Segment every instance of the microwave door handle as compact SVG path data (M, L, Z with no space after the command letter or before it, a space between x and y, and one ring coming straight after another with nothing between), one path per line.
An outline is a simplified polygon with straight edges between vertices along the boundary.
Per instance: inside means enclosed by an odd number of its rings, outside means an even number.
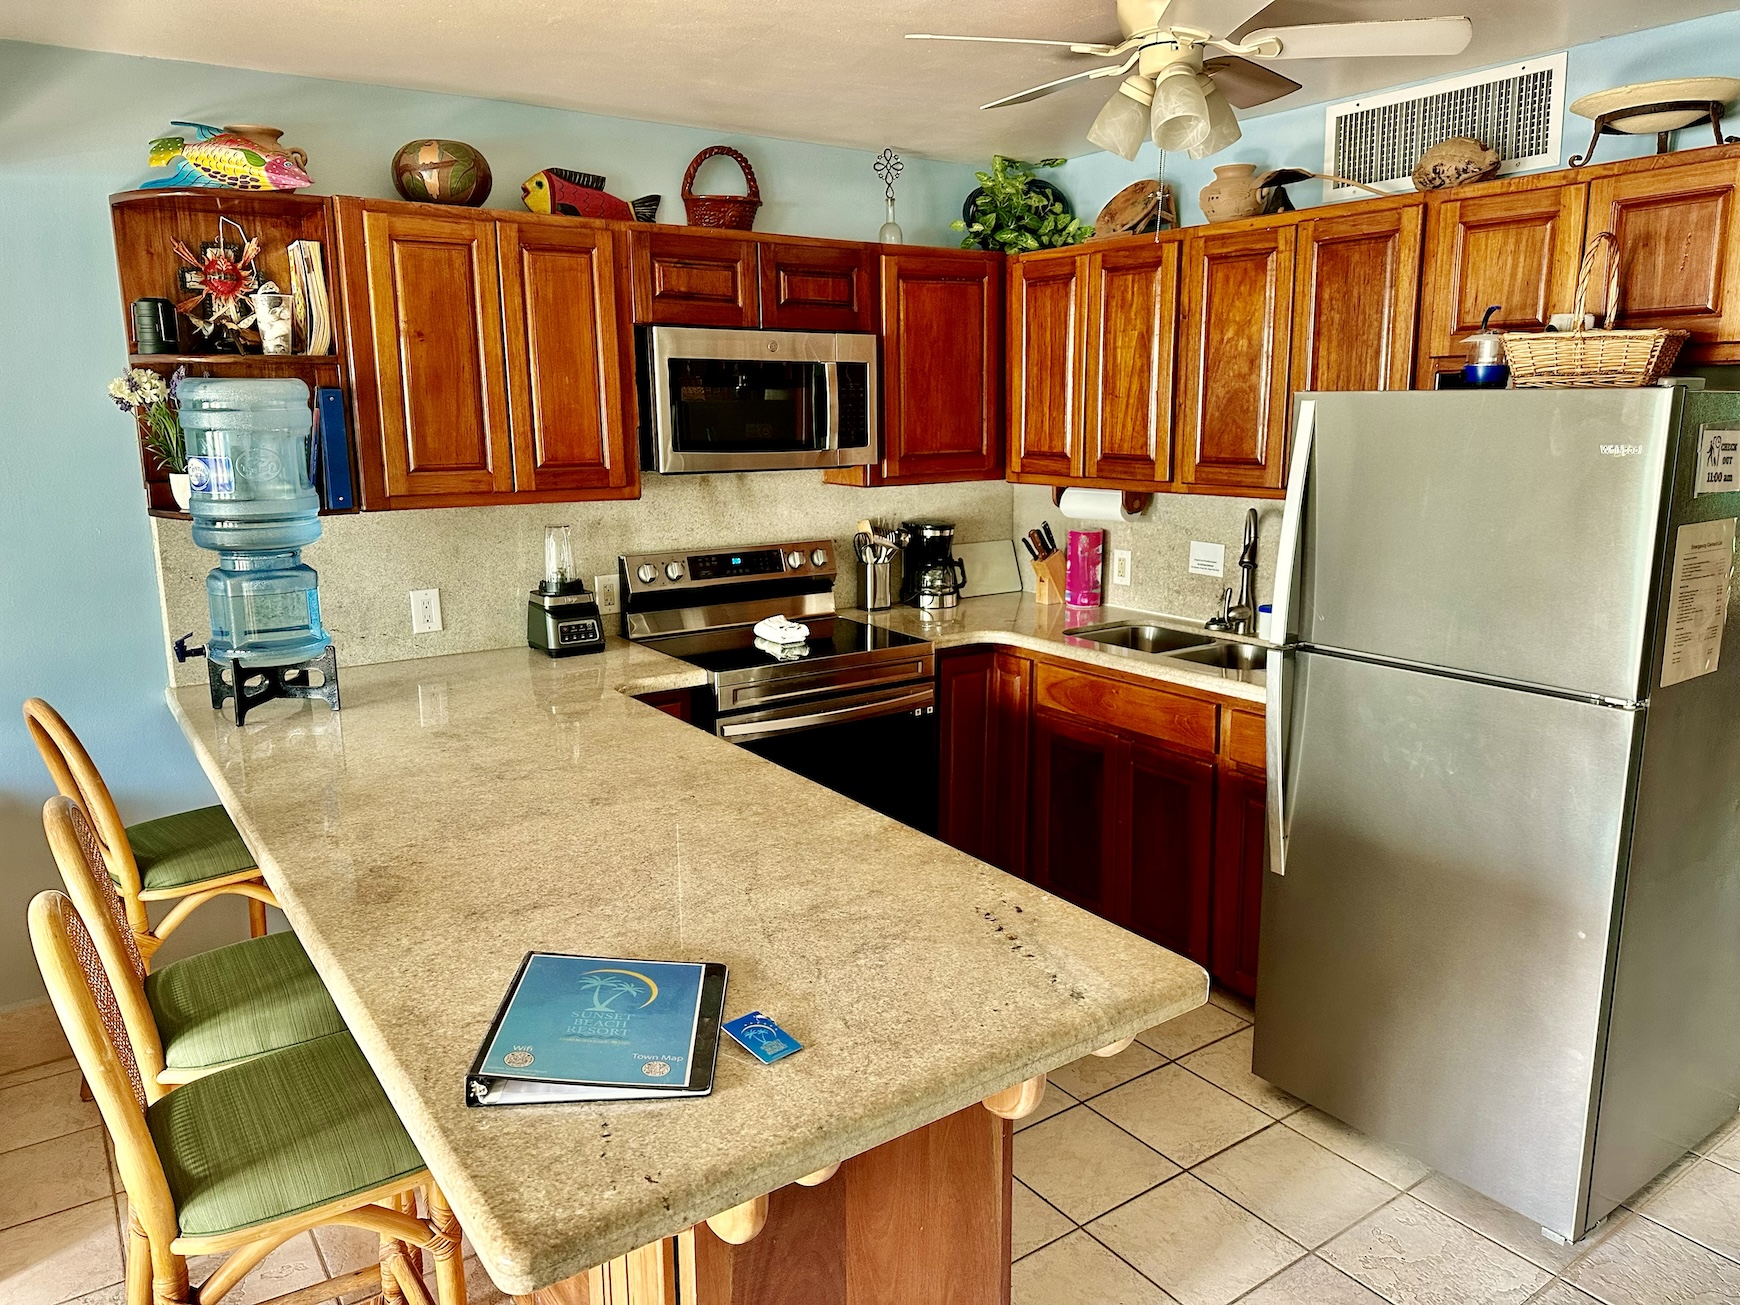
M838 451L840 447L839 416L839 393L838 360L831 360L823 363L824 369L827 430L826 448L831 451Z
M819 728L934 707L934 691L927 687L902 696L849 707L821 710L803 715L740 723L721 723L720 737L741 742L780 734Z

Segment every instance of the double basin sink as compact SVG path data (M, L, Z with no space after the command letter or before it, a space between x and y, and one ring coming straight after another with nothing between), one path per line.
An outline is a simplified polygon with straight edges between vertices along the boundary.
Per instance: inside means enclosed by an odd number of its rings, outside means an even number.
M1088 641L1110 648L1116 648L1238 674L1240 679L1263 670L1267 649L1261 645L1218 639L1206 632L1143 622L1115 622L1099 626L1085 627L1066 632L1069 639Z

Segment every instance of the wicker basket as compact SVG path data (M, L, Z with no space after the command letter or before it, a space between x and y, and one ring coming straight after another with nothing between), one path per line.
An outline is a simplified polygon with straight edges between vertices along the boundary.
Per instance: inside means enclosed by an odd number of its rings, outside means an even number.
M750 230L761 202L757 180L752 167L743 154L727 146L714 146L703 150L692 160L684 176L681 189L688 224L692 226ZM698 195L693 192L693 183L700 167L707 159L721 154L736 161L742 170L748 189L747 196L713 195Z
M1649 385L1661 378L1673 364L1689 332L1681 330L1611 330L1618 311L1620 260L1618 240L1611 231L1598 232L1586 250L1580 269L1574 311L1575 325L1570 332L1504 334L1504 347L1513 382L1517 388L1631 388ZM1588 289L1598 251L1607 248L1609 270L1606 317L1602 329L1584 330Z

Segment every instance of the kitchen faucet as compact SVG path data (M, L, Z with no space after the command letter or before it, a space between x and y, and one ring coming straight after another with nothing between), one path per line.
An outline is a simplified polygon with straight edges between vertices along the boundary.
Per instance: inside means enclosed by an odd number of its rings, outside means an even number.
M1255 577L1257 568L1257 510L1248 509L1244 527L1243 543L1238 564L1241 574L1237 603L1232 602L1232 589L1227 587L1223 595L1221 612L1207 622L1205 628L1213 630L1224 630L1237 635L1250 635L1255 632L1256 620Z

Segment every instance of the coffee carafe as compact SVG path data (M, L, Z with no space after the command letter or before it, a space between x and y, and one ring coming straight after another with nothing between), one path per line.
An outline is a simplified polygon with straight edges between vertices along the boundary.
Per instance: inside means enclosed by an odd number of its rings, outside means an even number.
M967 579L965 564L953 556L952 545L955 523L922 519L902 522L901 529L906 538L903 557L904 565L901 599L923 610L955 608Z

